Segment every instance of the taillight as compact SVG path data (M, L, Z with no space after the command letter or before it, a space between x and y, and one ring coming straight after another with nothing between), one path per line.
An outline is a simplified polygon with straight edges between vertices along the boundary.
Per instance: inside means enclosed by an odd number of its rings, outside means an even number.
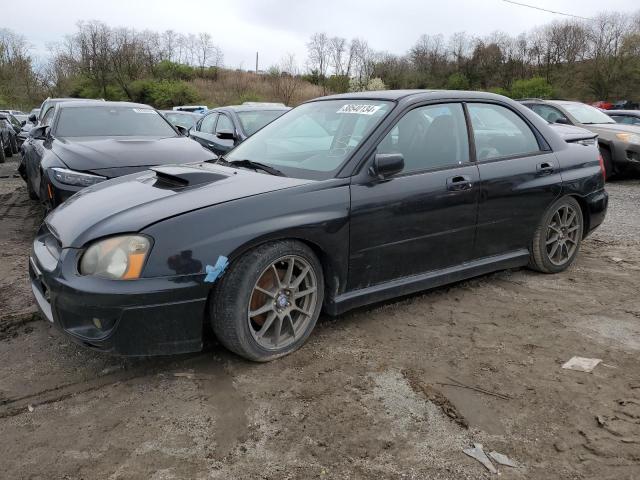
M603 177L606 181L606 172L604 163L603 156L600 154L598 158L599 162L600 169Z

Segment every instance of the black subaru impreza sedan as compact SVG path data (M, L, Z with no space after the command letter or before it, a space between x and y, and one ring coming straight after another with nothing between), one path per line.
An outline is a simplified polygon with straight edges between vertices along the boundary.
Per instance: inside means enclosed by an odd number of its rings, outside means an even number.
M607 207L602 160L593 141L569 143L560 137L543 119L525 107L502 96L476 92L422 91L385 91L330 96L311 101L289 111L214 163L158 167L100 183L78 192L46 218L33 244L30 272L34 295L45 317L72 338L88 347L125 355L149 355L196 351L202 347L204 326L209 322L221 344L247 359L266 362L300 348L312 331L322 310L333 316L352 308L506 268L527 266L545 273L563 272L576 259L582 240L603 221Z

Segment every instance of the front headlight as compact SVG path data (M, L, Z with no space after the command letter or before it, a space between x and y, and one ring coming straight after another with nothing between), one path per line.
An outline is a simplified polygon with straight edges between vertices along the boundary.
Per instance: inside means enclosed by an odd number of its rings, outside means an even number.
M59 182L68 185L84 187L90 186L103 181L106 180L106 177L78 172L64 168L55 167L51 169L54 178Z
M640 135L631 133L619 133L615 136L620 140L627 143L640 144Z
M150 242L147 237L139 235L123 235L98 241L92 244L81 257L79 269L81 275L91 275L111 279L136 279L140 277L145 260L150 248Z

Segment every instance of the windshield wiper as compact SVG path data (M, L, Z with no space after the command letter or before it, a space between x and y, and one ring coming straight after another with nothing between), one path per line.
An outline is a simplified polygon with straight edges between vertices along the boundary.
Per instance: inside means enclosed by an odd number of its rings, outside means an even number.
M256 170L261 170L266 172L272 175L279 176L287 176L283 172L275 168L265 164L246 159L229 161L222 156L217 161L231 166L235 166L249 168Z

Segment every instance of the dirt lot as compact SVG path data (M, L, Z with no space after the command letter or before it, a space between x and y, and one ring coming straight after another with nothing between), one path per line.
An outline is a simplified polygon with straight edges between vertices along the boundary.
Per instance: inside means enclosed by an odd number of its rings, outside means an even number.
M322 319L307 345L291 356L262 366L245 362L214 345L201 354L169 358L122 360L78 348L34 313L26 270L30 239L42 217L39 209L28 200L23 181L14 177L16 160L1 167L0 197L0 477L15 479L201 479L391 478L422 479L475 479L492 477L482 466L461 452L476 441L517 461L518 468L500 467L502 479L639 479L640 467L640 181L630 180L610 183L610 215L600 230L585 242L577 263L563 275L547 276L523 270L501 272L330 319ZM574 355L603 359L591 375L559 368ZM457 381L500 394L494 395L452 385Z

